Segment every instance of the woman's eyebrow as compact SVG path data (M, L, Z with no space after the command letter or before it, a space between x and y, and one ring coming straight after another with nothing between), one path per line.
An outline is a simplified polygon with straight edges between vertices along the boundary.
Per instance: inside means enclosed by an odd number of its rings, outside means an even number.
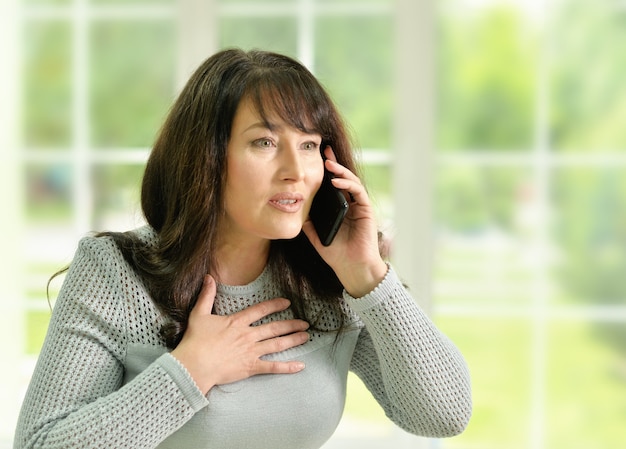
M280 132L284 129L289 126L282 123L275 123L267 121L259 121L250 125L242 131L245 133L251 130L258 129L264 130L268 130L272 132ZM317 136L321 137L321 135L318 131L303 129L299 130L305 134L312 136Z
M279 131L284 128L284 126L279 124L272 123L267 121L260 121L252 124L245 129L244 132L246 132L252 129L264 129L272 131Z

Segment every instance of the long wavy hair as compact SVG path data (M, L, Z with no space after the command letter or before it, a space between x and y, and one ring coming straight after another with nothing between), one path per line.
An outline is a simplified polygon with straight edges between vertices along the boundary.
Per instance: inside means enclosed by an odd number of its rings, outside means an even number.
M267 121L268 114L276 114L287 123L302 131L320 133L324 145L331 145L339 163L358 174L358 170L345 124L325 89L302 63L284 55L256 50L247 52L237 49L227 49L210 56L193 74L173 105L156 140L145 169L141 193L141 206L147 222L158 233L157 246L147 245L132 232L120 233L109 232L98 234L112 236L126 259L140 275L153 300L166 317L161 333L167 346L173 348L179 343L187 327L189 313L195 304L205 275L216 266L215 251L219 220L224 214L224 190L226 174L226 153L232 124L238 105L244 97L252 100L260 116ZM311 321L314 329L314 317L308 317L304 298L312 294L336 310L338 316L343 317L337 298L341 295L342 287L334 272L319 256L302 231L295 239L271 241L268 264L275 280L280 283L281 292L292 301L291 307L295 316Z

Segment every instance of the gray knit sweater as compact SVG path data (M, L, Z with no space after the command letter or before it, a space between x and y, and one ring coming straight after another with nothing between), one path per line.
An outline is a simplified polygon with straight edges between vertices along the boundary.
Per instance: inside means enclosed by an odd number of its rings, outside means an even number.
M184 367L171 356L158 334L163 319L140 281L110 238L87 237L81 241L56 303L47 335L20 414L13 448L183 449L187 448L228 449L296 449L319 448L332 435L343 413L348 369L357 373L393 422L412 433L436 437L452 436L464 430L471 413L470 381L465 362L455 346L435 327L402 286L392 268L377 289L357 300L345 293L340 300L351 324L336 343L333 333L313 332L307 344L265 357L272 360L303 360L307 367L300 373L288 375L261 375L231 384L215 387L204 397ZM214 307L217 314L229 314L279 295L267 269L260 277L245 287L219 285ZM338 318L321 308L321 327L333 328ZM264 321L291 318L291 310L269 316ZM147 228L139 230L147 240L155 239L154 232Z

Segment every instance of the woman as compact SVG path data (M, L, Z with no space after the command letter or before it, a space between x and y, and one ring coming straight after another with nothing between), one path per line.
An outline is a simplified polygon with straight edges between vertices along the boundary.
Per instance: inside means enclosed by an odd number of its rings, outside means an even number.
M105 233L83 239L71 264L53 312L49 330L21 411L15 442L15 448L319 448L334 432L343 411L348 370L359 375L391 420L411 433L436 437L456 435L464 429L471 413L470 380L462 356L417 306L380 253L374 213L366 190L359 180L346 131L331 100L315 78L301 64L285 56L261 51L244 52L232 49L215 54L199 67L179 96L165 122L147 164L142 187L142 206L148 225L128 233ZM308 216L312 200L322 181L324 168L334 175L333 184L350 198L349 212L331 246L322 245Z

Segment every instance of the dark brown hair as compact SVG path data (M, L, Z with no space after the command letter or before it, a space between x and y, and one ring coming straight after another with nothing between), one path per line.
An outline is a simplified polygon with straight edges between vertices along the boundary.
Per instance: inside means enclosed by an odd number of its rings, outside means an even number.
M156 247L145 244L132 233L101 233L113 237L125 257L141 276L153 300L168 319L162 330L166 344L172 349L178 344L186 328L189 314L195 303L204 277L215 265L214 255L219 218L224 213L223 202L226 168L226 150L237 106L244 97L252 100L262 118L266 120L268 114L276 114L287 123L303 131L320 133L324 145L331 145L339 163L358 173L346 127L329 96L317 79L300 63L288 56L257 50L247 52L237 49L226 49L208 58L193 74L175 102L158 136L146 166L142 185L141 205L148 224L159 234ZM343 289L339 280L302 233L293 239L272 241L268 263L285 296L291 299L294 315L312 321L314 317L307 317L304 296L313 294L341 313L337 299Z

